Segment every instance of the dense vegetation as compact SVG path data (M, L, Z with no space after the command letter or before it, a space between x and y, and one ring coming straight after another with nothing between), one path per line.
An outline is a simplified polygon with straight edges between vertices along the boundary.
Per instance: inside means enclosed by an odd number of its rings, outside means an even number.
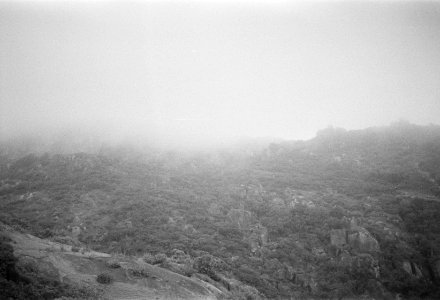
M353 297L363 295L384 298L399 294L403 297L440 297L438 286L440 266L440 225L437 218L440 213L440 172L440 128L436 126L422 127L399 122L387 128L375 128L359 131L347 131L330 128L319 132L316 138L305 142L288 142L273 144L260 151L240 150L190 154L157 151L139 152L123 148L106 148L97 153L58 154L50 153L31 153L18 157L12 156L9 145L4 146L1 154L0 220L11 225L19 226L38 236L76 245L84 244L98 251L141 256L152 262L162 254L162 264L167 267L177 249L192 263L182 272L190 277L196 271L226 285L226 278L232 278L257 289L265 297Z

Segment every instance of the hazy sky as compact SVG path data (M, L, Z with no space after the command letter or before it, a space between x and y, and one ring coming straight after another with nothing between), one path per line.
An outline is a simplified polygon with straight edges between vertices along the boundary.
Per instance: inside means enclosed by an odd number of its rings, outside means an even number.
M231 136L272 136L297 139L312 137L316 131L330 125L352 129L388 124L402 118L418 124L440 123L440 2L326 2L252 1L104 2L0 2L0 135L5 136L11 133L47 131L65 127L106 128L132 134L153 132L166 137L182 136L189 141L219 139Z

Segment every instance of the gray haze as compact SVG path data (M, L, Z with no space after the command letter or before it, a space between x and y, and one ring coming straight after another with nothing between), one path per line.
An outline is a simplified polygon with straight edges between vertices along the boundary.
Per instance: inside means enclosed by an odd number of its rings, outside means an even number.
M226 1L130 2L37 2L0 2L0 137L21 134L46 134L70 128L84 132L106 132L114 135L192 143L212 143L223 142L237 136L269 136L292 139L310 138L320 129L330 125L352 129L389 124L398 118L419 124L440 123L440 2L326 2L250 1L238 2Z

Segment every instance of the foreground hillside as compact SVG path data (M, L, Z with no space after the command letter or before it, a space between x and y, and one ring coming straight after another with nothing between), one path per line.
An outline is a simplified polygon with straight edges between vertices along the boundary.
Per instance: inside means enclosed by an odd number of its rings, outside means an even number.
M35 153L28 149L26 155L18 157L9 144L1 149L0 220L44 239L80 248L120 255L128 259L156 265L173 272L172 283L184 278L211 286L210 294L216 289L226 297L242 298L350 298L363 296L368 298L438 298L440 278L440 185L440 128L436 126L422 127L400 122L389 127L355 131L332 129L322 130L313 141L272 144L263 150L240 150L192 154L153 151L143 152L117 148L104 148L98 152L65 154ZM110 287L115 291L122 290L117 280Z
M1 294L11 296L18 295L24 298L32 298L36 296L35 291L38 291L37 295L43 299L59 296L69 296L94 299L199 299L207 300L214 299L226 299L226 295L210 284L195 278L190 278L147 263L140 259L135 259L123 256L115 256L69 245L43 240L28 234L20 233L8 226L0 224L0 230L3 241L12 246L14 258L16 257L15 270L22 278L9 278L11 282L19 283L15 286L10 282L10 290ZM20 283L26 287L21 292Z

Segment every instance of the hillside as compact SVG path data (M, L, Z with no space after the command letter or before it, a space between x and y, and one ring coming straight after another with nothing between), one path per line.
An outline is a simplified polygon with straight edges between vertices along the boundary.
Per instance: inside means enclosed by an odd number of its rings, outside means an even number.
M196 278L189 278L147 263L140 259L136 260L132 258L120 256L112 256L108 254L96 252L92 250L40 239L31 235L21 233L8 226L0 224L2 237L7 239L12 246L14 255L17 259L15 267L24 278L30 278L31 282L37 278L45 282L60 282L71 289L70 293L79 294L81 298L118 299L201 299L205 300L214 299L225 299L226 295L213 286ZM111 284L99 284L99 277L104 275L112 279ZM46 289L45 293L41 293L42 298L51 297L50 289ZM64 296L63 291L59 292Z
M37 244L57 243L106 253L149 265L149 272L159 278L168 277L177 293L162 297L174 298L180 294L189 299L195 295L236 299L281 298L385 298L440 298L440 224L437 219L440 212L440 126L418 126L400 122L387 127L353 131L331 128L320 131L313 140L273 143L262 149L237 148L232 151L205 152L196 154L108 147L96 151L76 153L43 153L9 143L2 145L0 167L0 221L41 238ZM106 289L124 291L122 284L139 287L141 280L149 289L153 283L152 278L131 281L120 274L122 268L111 269L116 281ZM92 263L79 272L92 280L96 274L107 269L104 258L94 257ZM83 257L72 255L70 251L56 254L59 259L81 266ZM183 291L185 281L192 286L192 295ZM113 299L124 299L122 294Z

